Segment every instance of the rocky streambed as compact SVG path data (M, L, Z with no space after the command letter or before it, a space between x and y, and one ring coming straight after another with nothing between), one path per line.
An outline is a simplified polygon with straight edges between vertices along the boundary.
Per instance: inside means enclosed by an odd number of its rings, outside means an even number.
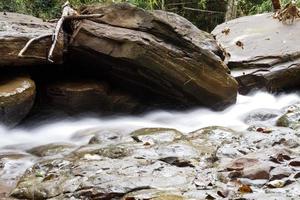
M78 11L83 15L97 14L98 17L72 21L66 20L59 35L51 63L47 58L55 25L30 16L13 13L0 13L0 123L0 159L0 199L75 199L172 200L187 199L298 199L300 195L300 137L299 132L300 122L299 70L297 49L299 41L296 37L299 22L289 27L271 18L270 14L245 17L220 25L210 34L198 29L184 18L172 13L161 11L148 12L128 4L87 6ZM251 93L246 97L237 93L248 93L259 88L273 92L295 89L294 93L274 96L265 92ZM35 39L24 53L22 49L28 41ZM283 37L292 37L289 42ZM271 41L275 47L267 46Z
M300 96L293 94L276 97L265 93L258 93L252 96L239 96L237 104L222 112L218 112L202 109L186 112L162 112L158 111L138 118L129 117L109 118L100 121L96 119L85 119L84 121L64 122L49 124L40 129L28 129L27 133L17 130L11 131L12 146L7 141L1 144L1 159L0 182L3 199L149 199L283 199L297 199L300 194L299 186L300 160L300 138L299 131ZM55 139L48 133L60 131L66 135L60 138L58 132ZM215 119L212 123L220 126L209 126L205 118ZM268 100L261 104L262 99ZM32 135L37 137L33 140Z

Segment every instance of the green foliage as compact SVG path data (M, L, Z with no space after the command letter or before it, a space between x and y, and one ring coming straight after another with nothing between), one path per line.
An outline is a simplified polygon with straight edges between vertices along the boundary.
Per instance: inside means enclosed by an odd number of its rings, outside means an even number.
M227 0L69 0L72 6L78 8L83 5L98 3L104 3L106 4L114 2L128 2L144 9L164 9L168 11L175 12L185 17L202 29L209 31L213 29L218 24L223 22L227 6ZM58 18L61 13L61 7L65 2L67 0L0 0L0 11L19 12L19 13L30 14L45 19ZM272 5L271 0L236 0L238 12L238 16L248 15L272 11ZM284 5L292 0L281 0L282 5ZM201 12L198 10L208 10L209 12ZM298 6L300 6L300 0L297 0ZM186 9L186 7L190 8L192 9Z
M59 17L61 11L61 7L65 2L67 0L0 0L0 11L17 12L26 14L30 14L44 19L56 18ZM114 3L121 2L128 2L136 5L143 8L148 9L162 9L164 4L164 0L69 0L72 6L77 7L77 8L83 5L86 5L98 3L109 3L116 2Z
M240 13L240 15L248 15L262 13L267 12L271 12L272 10L272 4L271 0L238 0L238 6ZM292 1L290 0L281 0L281 5L283 6ZM298 0L297 3L298 6L300 6L300 1Z

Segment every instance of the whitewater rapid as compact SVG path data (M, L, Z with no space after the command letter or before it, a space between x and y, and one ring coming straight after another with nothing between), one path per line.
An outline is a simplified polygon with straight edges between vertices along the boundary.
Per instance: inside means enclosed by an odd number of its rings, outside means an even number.
M125 132L132 131L140 128L151 127L159 127L174 128L186 133L203 127L215 125L229 127L236 130L241 130L245 129L249 126L243 121L246 115L253 110L262 109L274 109L278 110L297 102L300 102L300 93L282 94L278 96L263 92L259 92L247 96L239 95L236 104L229 107L223 111L218 112L203 108L195 109L187 111L176 112L172 111L155 111L144 115L140 115L135 117L131 116L125 116L109 118L110 117L100 118L86 118L71 120L70 119L57 122L50 122L46 124L31 128L21 128L9 129L3 126L0 126L0 148L17 145L37 145L55 142L71 142L76 143L87 142L85 141L76 141L72 136L79 131L92 128L100 128L104 130L121 130Z

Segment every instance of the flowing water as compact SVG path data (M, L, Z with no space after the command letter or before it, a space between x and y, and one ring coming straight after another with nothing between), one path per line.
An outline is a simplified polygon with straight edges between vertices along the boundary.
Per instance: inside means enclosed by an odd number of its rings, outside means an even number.
M298 93L284 94L277 96L263 92L259 92L246 96L239 95L237 99L237 103L223 111L218 112L207 109L201 108L188 111L175 112L165 111L156 111L143 115L134 117L130 116L126 116L110 118L86 118L74 120L67 120L56 122L52 122L36 127L19 129L21 128L10 129L0 126L0 148L17 145L25 145L34 146L54 142L65 142L82 143L87 141L78 140L74 139L73 134L78 131L91 128L100 128L104 130L116 129L128 132L139 128L150 127L161 127L174 128L185 133L196 130L203 127L215 125L223 126L232 128L236 130L245 130L249 125L245 124L244 119L248 112L258 109L274 109L278 110L294 103L300 101L300 96Z

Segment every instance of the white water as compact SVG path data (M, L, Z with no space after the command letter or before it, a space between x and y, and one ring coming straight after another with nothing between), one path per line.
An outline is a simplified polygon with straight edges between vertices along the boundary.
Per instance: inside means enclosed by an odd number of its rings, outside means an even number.
M243 121L244 116L252 110L261 109L280 109L296 102L300 102L300 95L295 93L293 94L285 94L278 96L274 96L270 94L262 92L260 92L247 96L239 95L236 104L221 112L217 112L202 108L189 111L179 112L157 111L142 116L134 117L97 118L85 118L80 120L72 121L49 122L49 124L29 129L8 129L0 125L0 148L10 145L28 144L32 145L45 144L53 142L70 142L73 134L77 131L90 128L113 129L120 129L126 131L131 131L139 128L150 127L163 127L174 128L184 132L190 132L206 126L217 125L229 127L238 130L246 129L248 126Z

